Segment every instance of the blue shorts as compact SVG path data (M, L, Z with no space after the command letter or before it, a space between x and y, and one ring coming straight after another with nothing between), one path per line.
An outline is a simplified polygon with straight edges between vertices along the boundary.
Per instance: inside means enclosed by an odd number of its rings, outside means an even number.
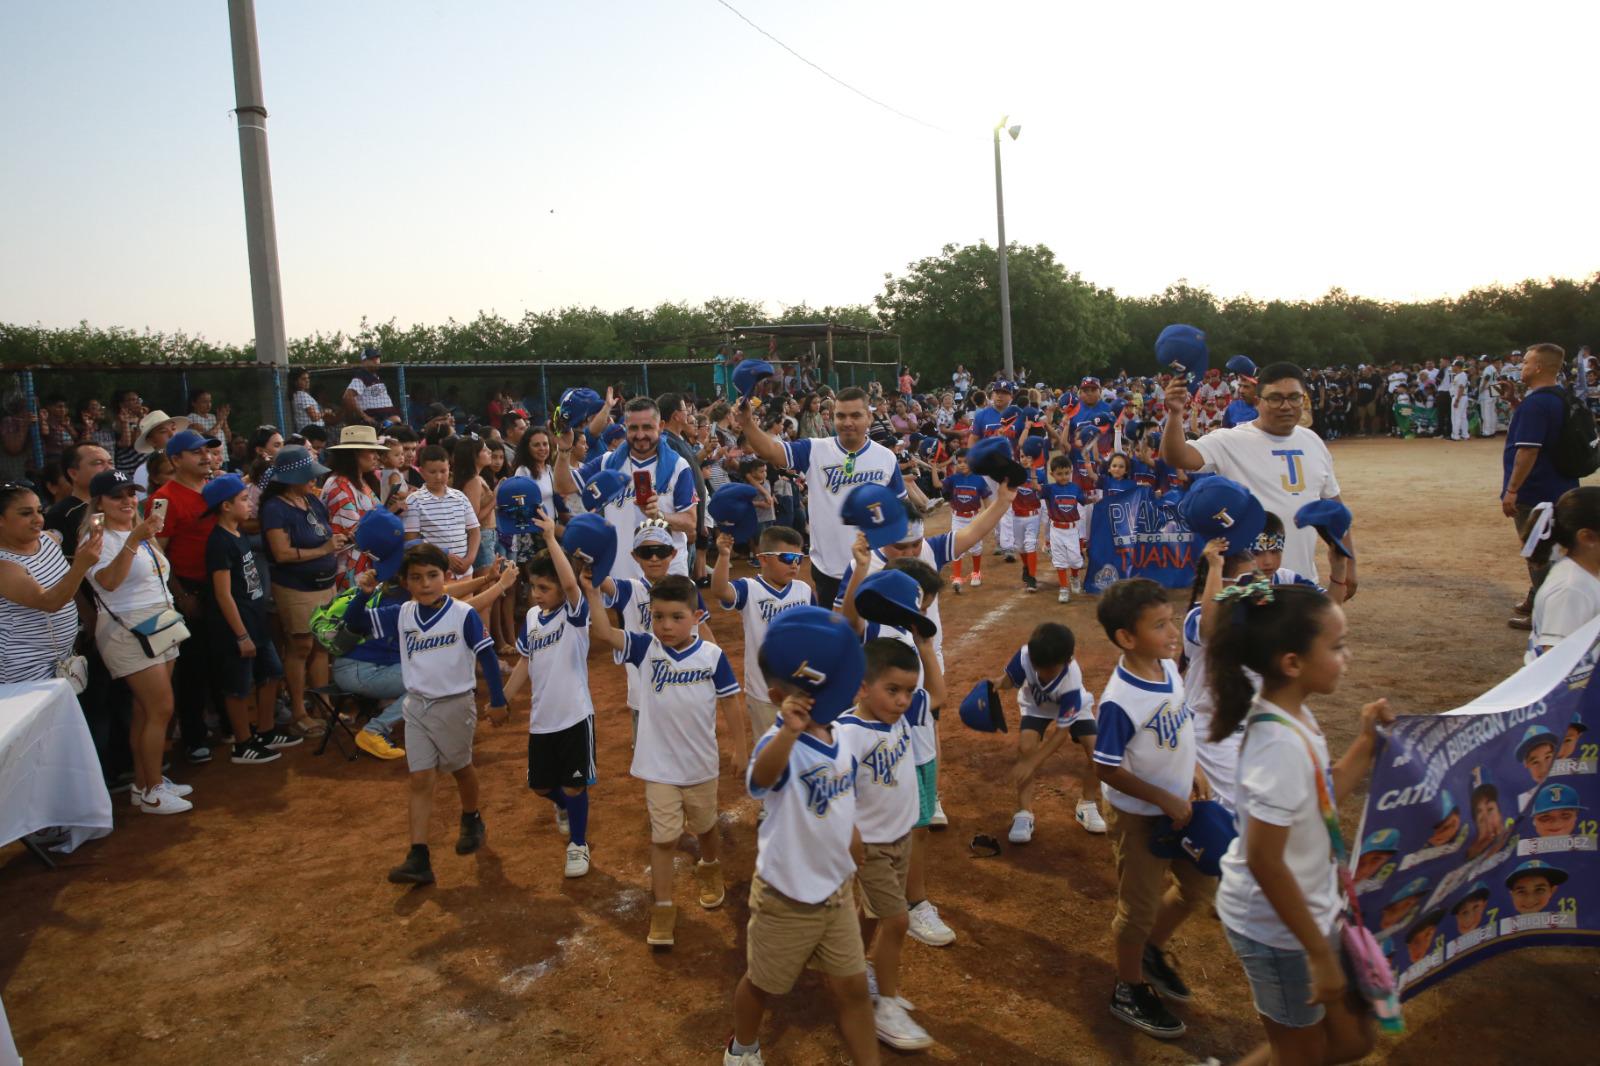
M1306 951L1285 949L1265 944L1239 934L1224 925L1225 935L1244 968L1257 1013L1286 1028L1306 1028L1319 1024L1325 1016L1325 1005L1306 1003L1312 991Z
M493 565L496 555L497 534L492 530L482 530L480 537L480 545L472 567L474 571L486 569Z
M938 759L916 766L919 800L919 816L913 828L924 828L929 826L937 805L937 791Z
M269 638L256 639L256 653L251 659L239 656L237 643L226 625L219 625L216 646L217 682L225 698L250 699L260 686L283 677L284 673L278 652Z

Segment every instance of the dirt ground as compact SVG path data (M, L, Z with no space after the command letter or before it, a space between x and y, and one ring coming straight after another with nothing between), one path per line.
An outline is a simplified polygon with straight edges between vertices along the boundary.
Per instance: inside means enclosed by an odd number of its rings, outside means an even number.
M19 1047L29 1063L711 1063L731 1029L731 993L744 967L745 900L755 853L755 808L728 765L721 785L727 904L712 913L693 905L688 841L679 857L679 943L668 953L646 947L648 836L640 784L627 776L630 743L622 673L597 654L590 662L601 744L590 831L595 866L586 878L567 882L550 805L526 791L523 731L481 727L477 747L489 841L476 857L454 856L454 790L441 786L433 840L438 886L408 891L383 880L406 848L404 764L313 756L309 743L269 766L176 768L195 788L196 811L173 819L142 818L119 797L116 832L45 871L17 845L0 852L0 991ZM975 735L946 716L942 792L951 827L932 838L931 895L959 937L948 949L908 944L902 988L937 1041L927 1060L979 1064L1176 1064L1242 1053L1260 1036L1244 980L1215 920L1195 920L1177 936L1175 952L1196 991L1184 1040L1163 1045L1110 1018L1112 874L1108 844L1072 823L1078 754L1059 755L1045 770L1034 842L990 859L969 858L966 843L976 830L1004 836L1014 804L1004 784L1015 736ZM1316 708L1341 749L1361 703L1386 695L1400 713L1431 713L1458 706L1515 670L1524 638L1503 623L1526 578L1509 523L1497 512L1500 442L1374 441L1334 444L1338 474L1357 520L1361 585L1349 609L1355 660L1341 692ZM1599 959L1572 951L1533 949L1491 960L1410 1002L1407 1036L1385 1041L1372 1060L1400 1064L1520 1062L1528 1034L1554 1031L1600 1009ZM1113 661L1087 598L1061 607L1047 591L1024 597L1015 566L987 556L983 589L943 601L950 691L957 696L999 669L1041 618L1062 619L1076 630L1086 680L1098 692ZM810 976L772 1014L761 1036L769 1064L846 1062L822 986ZM740 671L738 616L713 610L715 639ZM1352 829L1361 798L1347 797L1343 813Z

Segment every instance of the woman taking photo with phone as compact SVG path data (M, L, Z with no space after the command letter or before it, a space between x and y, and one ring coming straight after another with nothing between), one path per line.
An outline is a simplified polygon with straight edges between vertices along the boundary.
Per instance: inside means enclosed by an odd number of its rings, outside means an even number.
M163 815L189 812L191 786L175 784L161 775L165 745L174 702L171 678L181 641L190 634L174 606L170 590L171 566L154 541L162 530L159 513L138 521L135 482L120 471L112 470L97 474L90 483L90 507L82 525L88 537L76 548L78 557L90 546L96 527L103 521L103 538L98 559L89 570L89 585L97 605L96 644L112 678L126 681L134 699L130 740L134 763L133 804L144 813Z
M99 561L102 539L97 524L85 526L86 537L69 565L53 534L44 534L44 510L35 492L23 484L0 485L0 631L8 636L0 645L0 685L48 679L57 675L57 664L71 657L80 628L74 597L90 567Z

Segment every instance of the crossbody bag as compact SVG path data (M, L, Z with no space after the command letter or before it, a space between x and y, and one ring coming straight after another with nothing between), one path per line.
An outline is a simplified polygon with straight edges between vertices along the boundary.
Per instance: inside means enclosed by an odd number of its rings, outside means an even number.
M1248 717L1246 728L1258 721L1272 721L1292 730L1302 741L1313 768L1319 811L1330 838L1330 860L1335 866L1341 887L1342 904L1338 929L1343 960L1357 991L1370 1007L1382 1030L1391 1033L1404 1032L1404 1026L1395 975L1375 936L1364 925L1349 866L1348 851L1343 838L1328 782L1314 747L1305 733L1288 718L1278 713L1262 712Z
M131 627L112 611L94 588L92 582L88 584L92 595L98 605L115 623L134 636L146 656L152 659L158 658L191 635L180 612L175 609L166 581L158 581L166 598L166 607ZM161 564L146 541L143 547L150 554L158 579L161 575Z

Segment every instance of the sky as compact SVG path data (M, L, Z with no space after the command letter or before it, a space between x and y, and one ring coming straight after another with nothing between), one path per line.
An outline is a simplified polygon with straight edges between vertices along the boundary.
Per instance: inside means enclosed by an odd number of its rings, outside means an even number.
M354 330L362 317L404 325L585 304L611 308L734 296L781 306L870 303L885 277L947 244L996 240L992 127L1004 114L1023 131L1003 144L1007 238L1050 246L1071 271L1128 295L1154 294L1181 277L1224 295L1312 299L1334 286L1381 299L1435 298L1482 284L1594 273L1600 234L1594 187L1600 144L1591 134L1600 4L1574 3L1131 4L926 0L728 0L804 57L916 122L850 92L759 34L717 0L604 3L257 0L257 14L288 334ZM0 322L140 327L245 343L253 334L226 5L219 0L9 2L0 18Z

